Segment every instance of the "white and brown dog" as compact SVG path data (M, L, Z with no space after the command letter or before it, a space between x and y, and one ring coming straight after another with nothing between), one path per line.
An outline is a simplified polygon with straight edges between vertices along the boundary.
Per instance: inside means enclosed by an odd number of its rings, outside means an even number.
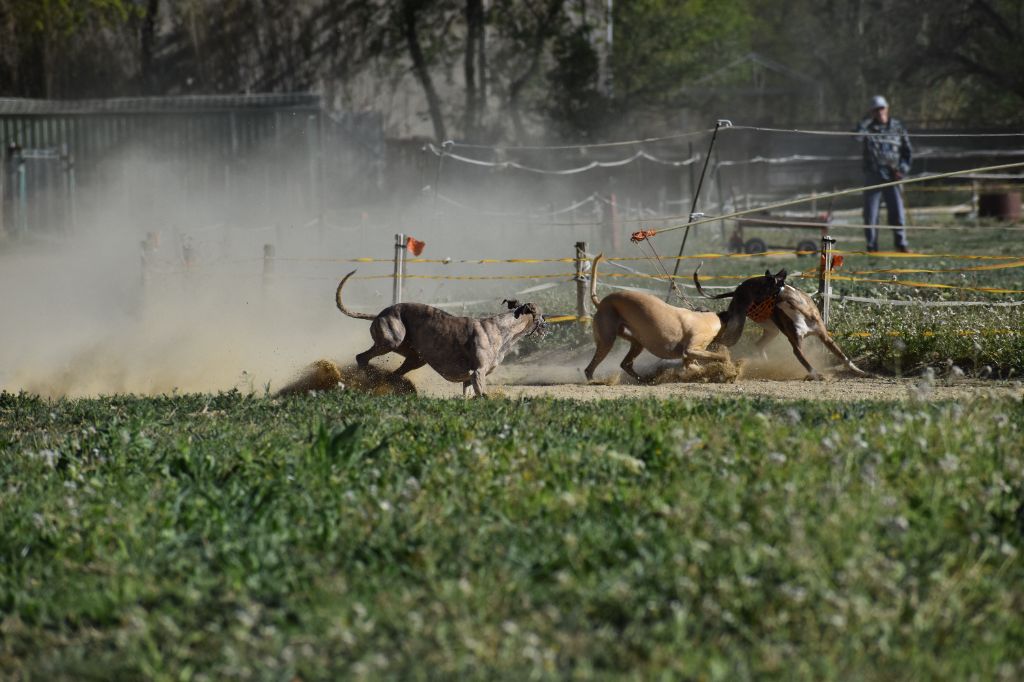
M592 380L595 369L611 350L617 338L621 337L630 343L630 349L619 366L637 381L644 381L633 367L633 361L645 349L661 359L682 359L684 365L700 360L729 361L729 352L714 352L706 350L722 329L721 315L711 312L699 312L673 306L650 294L632 291L617 291L599 300L596 293L597 267L604 255L599 255L594 259L591 271L590 297L596 308L592 328L596 348L592 359L584 371L587 379Z
M350 317L372 321L370 328L373 346L355 357L359 367L366 367L372 358L393 352L403 356L405 360L392 376L398 377L427 364L448 381L462 382L464 396L471 386L478 397L486 393L485 377L497 367L514 344L527 335L541 332L545 325L543 315L535 304L506 300L509 312L481 319L455 316L437 308L419 303L401 303L390 306L375 315L354 312L346 308L342 300L342 289L355 270L342 279L336 291L336 304L341 312Z
M724 312L723 330L730 330L729 338L715 339L728 347L738 342L746 317L750 318L763 329L762 335L755 344L762 357L766 357L765 346L781 332L786 336L796 357L808 372L807 379L822 379L821 375L811 365L803 353L802 340L809 335L817 336L830 351L843 361L847 369L860 376L867 376L866 372L857 367L832 339L814 302L805 292L785 283L786 271L782 270L773 275L767 270L765 276L748 279L731 292L712 296L705 293L699 283L699 266L692 276L699 292L708 299L732 298L729 308ZM774 291L763 283L770 279L777 283Z

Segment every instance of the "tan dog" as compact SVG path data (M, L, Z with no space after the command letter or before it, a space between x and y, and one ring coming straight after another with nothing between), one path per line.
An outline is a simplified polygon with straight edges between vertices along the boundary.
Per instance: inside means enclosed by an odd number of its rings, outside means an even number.
M586 379L591 380L596 368L612 349L617 337L625 338L632 346L620 365L624 371L637 380L643 381L633 367L633 361L645 349L661 359L682 359L684 366L698 360L729 361L728 353L718 353L705 350L722 328L721 316L712 312L698 312L673 306L652 295L640 292L626 291L615 292L599 300L596 293L597 267L604 255L598 255L592 262L590 296L596 308L592 329L596 347L593 358L585 370Z
M752 318L763 330L762 335L755 344L762 357L766 358L765 346L781 332L787 337L797 358L808 372L807 380L822 379L821 375L812 367L802 351L802 340L809 335L817 336L830 351L842 360L849 370L861 376L868 376L850 360L831 337L816 306L810 296L801 290L784 283L786 272L782 270L774 276L767 272L764 277L753 278L743 283L732 292L713 296L706 294L700 284L697 272L692 276L700 294L708 298L720 298L733 297L733 302L725 313L727 326L738 330L731 339L731 345L738 341L746 317L750 315L751 306L764 300L746 295L741 298L740 294L751 288L774 299L774 306L766 318ZM761 281L775 278L780 287L775 294L762 286Z
M533 303L520 304L516 301L505 301L511 311L482 319L454 316L440 309L420 303L401 303L390 306L376 315L359 313L348 310L342 302L342 289L354 270L342 279L336 291L336 302L340 311L349 317L372 320L370 330L374 343L370 349L356 356L359 367L366 367L372 358L392 352L402 355L406 359L392 376L398 377L427 364L448 381L463 383L463 395L472 386L477 396L485 395L485 377L497 367L514 344L524 336L541 331L544 325L543 315Z

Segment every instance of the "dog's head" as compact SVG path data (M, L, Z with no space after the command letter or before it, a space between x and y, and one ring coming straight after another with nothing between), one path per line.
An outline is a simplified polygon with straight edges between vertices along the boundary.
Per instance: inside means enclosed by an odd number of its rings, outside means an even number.
M764 277L767 281L766 283L772 291L773 295L779 293L785 285L785 281L788 275L787 269L782 269L773 275L766 269Z
M534 323L533 328L527 333L532 334L536 333L543 334L546 330L547 326L542 313L537 305L529 302L525 303L521 303L514 299L504 299L503 303L507 305L508 309L513 312L515 318L517 319L524 315L528 315L532 316Z

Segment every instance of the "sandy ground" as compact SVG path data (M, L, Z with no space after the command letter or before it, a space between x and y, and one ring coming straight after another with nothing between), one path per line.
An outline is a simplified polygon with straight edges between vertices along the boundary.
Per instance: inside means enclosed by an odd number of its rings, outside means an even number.
M655 385L574 385L570 384L542 385L505 384L493 386L492 394L511 398L545 397L580 400L597 400L631 398L657 398L661 399L719 397L763 397L781 400L871 401L942 400L967 400L983 397L1024 397L1024 388L1017 382L967 381L945 384L941 381L929 387L921 387L921 379L871 378L843 378L820 382L742 378L734 383L678 383Z
M930 382L919 376L902 378L886 377L861 378L844 373L825 371L825 381L804 381L805 373L794 358L776 354L767 361L747 361L742 368L739 379L730 383L689 383L638 384L625 377L618 366L622 354L607 359L596 372L596 382L586 382L582 369L589 360L589 353L554 353L542 356L533 356L522 362L507 362L489 377L488 389L491 396L508 398L541 397L580 400L631 399L649 398L763 397L781 400L878 401L941 400L967 400L984 397L1009 397L1024 398L1024 385L1019 381L1004 381L946 378L940 375ZM426 368L409 375L421 396L452 397L461 395L461 386L446 382ZM654 362L646 354L637 361L637 370L645 376L665 367ZM820 356L811 361L820 367L827 366Z

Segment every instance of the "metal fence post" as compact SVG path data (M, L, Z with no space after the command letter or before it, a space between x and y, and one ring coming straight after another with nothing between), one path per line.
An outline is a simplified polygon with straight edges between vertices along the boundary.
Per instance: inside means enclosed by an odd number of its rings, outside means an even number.
M818 291L820 299L819 306L823 321L827 327L829 323L831 291L832 250L836 240L828 235L824 235L821 239L822 243L819 262L819 286Z
M402 302L402 289L404 269L404 260L406 237L403 233L395 234L394 272L393 289L393 304L397 304Z
M576 314L580 322L589 315L587 303L587 282L584 276L584 263L586 258L587 246L586 242L575 242L575 270L576 292Z

